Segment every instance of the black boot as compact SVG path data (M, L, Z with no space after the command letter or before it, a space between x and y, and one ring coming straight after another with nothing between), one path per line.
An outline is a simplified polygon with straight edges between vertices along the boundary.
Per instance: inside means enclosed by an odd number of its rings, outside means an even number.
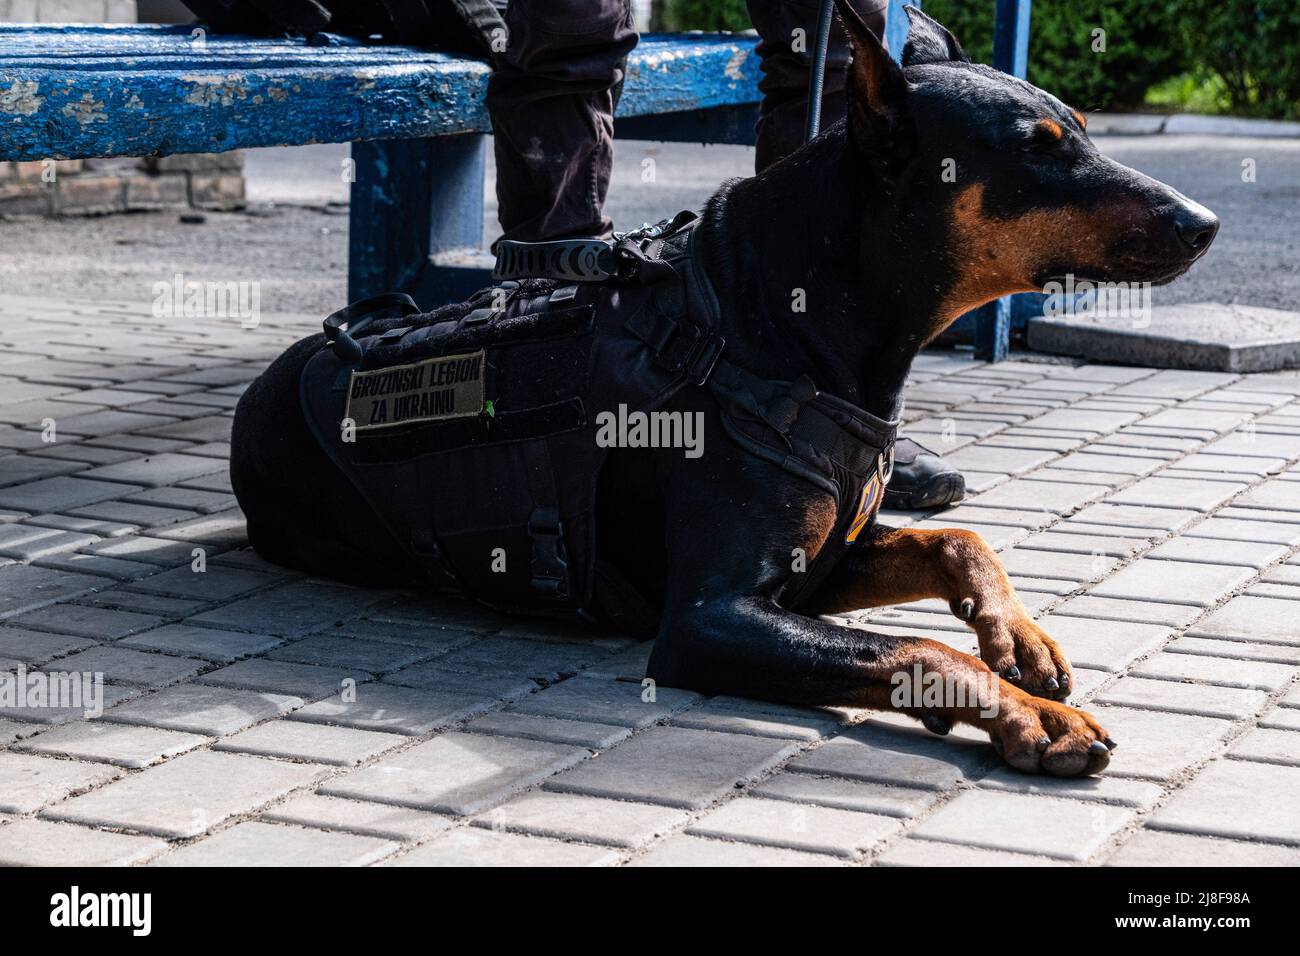
M883 508L902 511L923 510L945 506L962 500L965 495L965 482L961 473L940 456L910 439L901 437L895 442L893 472L886 489Z

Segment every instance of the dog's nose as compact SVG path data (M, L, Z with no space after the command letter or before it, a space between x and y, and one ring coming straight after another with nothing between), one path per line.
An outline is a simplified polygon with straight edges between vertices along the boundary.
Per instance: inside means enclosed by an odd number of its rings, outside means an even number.
M1210 245L1217 233L1220 224L1218 218L1206 208L1197 204L1188 202L1180 205L1175 215L1175 229L1181 241L1194 252L1201 253Z

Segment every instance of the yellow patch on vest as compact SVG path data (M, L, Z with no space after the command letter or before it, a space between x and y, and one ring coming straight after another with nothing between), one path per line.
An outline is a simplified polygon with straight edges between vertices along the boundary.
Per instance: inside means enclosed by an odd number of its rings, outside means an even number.
M431 358L414 363L364 371L353 371L348 385L348 398L343 417L352 419L357 431L391 427L417 422L479 415L484 412L485 351Z
M861 532L868 524L878 509L881 502L882 484L878 471L864 483L860 497L857 512L847 531L845 539L846 543L852 544Z

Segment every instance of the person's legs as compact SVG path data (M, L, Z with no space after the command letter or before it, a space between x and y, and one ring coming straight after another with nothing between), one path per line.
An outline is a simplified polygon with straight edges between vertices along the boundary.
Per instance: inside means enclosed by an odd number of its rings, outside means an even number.
M747 0L748 11L761 40L758 48L763 76L759 87L763 95L758 132L756 173L792 152L803 143L810 74L816 46L820 0ZM844 92L849 55L848 38L838 18L833 16L826 63L822 107L822 128L843 117L846 110ZM883 37L886 22L887 0L853 0L853 5L873 32Z
M487 101L495 136L496 184L503 239L537 241L571 237L609 235L613 226L603 212L613 158L613 108L626 57L638 40L627 0L510 0L505 13L509 41L489 82Z

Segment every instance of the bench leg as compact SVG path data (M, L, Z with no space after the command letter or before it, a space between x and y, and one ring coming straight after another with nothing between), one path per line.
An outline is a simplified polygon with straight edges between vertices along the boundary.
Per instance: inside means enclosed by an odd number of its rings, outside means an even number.
M432 138L359 142L351 144L355 178L351 187L348 294L350 302L387 291L409 292L423 309L464 298L489 283L490 260L482 253L486 136L472 133Z

